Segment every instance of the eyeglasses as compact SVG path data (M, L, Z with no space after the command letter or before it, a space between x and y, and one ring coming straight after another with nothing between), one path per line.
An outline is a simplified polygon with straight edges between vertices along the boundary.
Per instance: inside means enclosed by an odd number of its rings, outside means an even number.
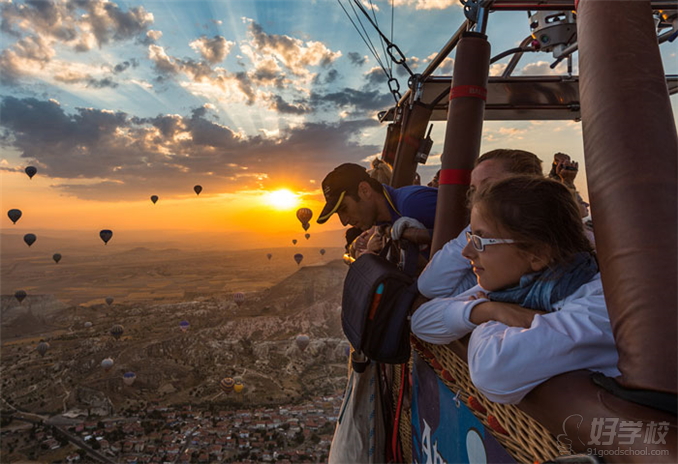
M467 242L472 244L475 250L479 252L483 252L485 250L485 246L489 245L502 244L516 243L516 241L511 239L503 239L485 238L472 234L467 231L466 234Z

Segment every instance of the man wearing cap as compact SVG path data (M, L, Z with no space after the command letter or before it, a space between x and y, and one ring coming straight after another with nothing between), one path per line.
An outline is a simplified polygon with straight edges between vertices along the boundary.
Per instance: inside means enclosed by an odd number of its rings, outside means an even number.
M327 175L322 183L326 204L316 222L324 224L334 213L338 213L342 226L351 225L366 231L375 225L392 224L391 235L394 240L405 238L419 244L430 243L434 224L437 199L437 189L421 186L407 186L396 189L380 183L369 175L364 167L350 162L339 166Z

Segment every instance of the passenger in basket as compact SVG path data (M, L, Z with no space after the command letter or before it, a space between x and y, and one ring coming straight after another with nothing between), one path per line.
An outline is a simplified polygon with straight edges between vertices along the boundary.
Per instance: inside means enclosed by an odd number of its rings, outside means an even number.
M396 189L383 184L371 177L361 165L347 163L337 167L325 177L322 183L326 204L317 221L321 224L326 222L336 211L343 225L349 224L366 231L375 225L392 224L391 235L394 240L407 239L420 245L430 244L435 217L435 211L437 200L437 189L421 186L407 186Z
M617 366L618 358L595 255L584 233L578 206L570 190L561 183L533 176L516 176L483 187L472 197L471 228L463 254L471 263L480 284L455 297L434 299L418 307L411 320L413 333L423 340L438 344L446 344L471 333L468 349L468 360L471 378L477 388L491 400L502 403L518 403L533 388L555 375L578 369L591 369L612 377L620 375Z
M457 295L476 285L477 279L468 260L463 257L461 251L467 245L466 232L471 231L469 226L454 239L445 244L433 257L418 279L418 288L421 294L428 298L449 297ZM471 183L469 191L469 199L474 191L484 185L518 174L543 176L541 161L535 154L526 151L513 149L498 149L486 153L479 157L471 174Z

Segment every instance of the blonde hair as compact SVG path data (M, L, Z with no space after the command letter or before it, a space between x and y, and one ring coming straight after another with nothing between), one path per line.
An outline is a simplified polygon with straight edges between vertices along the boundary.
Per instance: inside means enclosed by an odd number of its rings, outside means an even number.
M380 184L390 184L391 179L392 175L392 170L390 166L384 161L378 158L374 158L371 163L372 169L368 170L368 174L373 178L377 180Z

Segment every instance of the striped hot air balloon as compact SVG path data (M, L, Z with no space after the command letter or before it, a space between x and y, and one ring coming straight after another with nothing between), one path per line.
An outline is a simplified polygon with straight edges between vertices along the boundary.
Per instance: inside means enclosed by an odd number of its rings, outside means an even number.
M124 329L122 325L118 324L115 324L110 330L111 335L117 340L121 339L120 338L123 334L124 333Z
M234 390L235 382L232 378L228 377L224 377L220 382L220 387L222 391L228 394L229 394Z
M47 342L43 341L40 341L36 349L38 353L39 353L41 357L45 357L44 356L48 350L49 350L50 346Z
M299 208L296 213L297 217L302 224L308 224L312 218L313 214L312 210L308 208Z
M245 294L241 292L236 292L235 294L234 292L233 298L235 302L238 306L241 306L245 301Z

